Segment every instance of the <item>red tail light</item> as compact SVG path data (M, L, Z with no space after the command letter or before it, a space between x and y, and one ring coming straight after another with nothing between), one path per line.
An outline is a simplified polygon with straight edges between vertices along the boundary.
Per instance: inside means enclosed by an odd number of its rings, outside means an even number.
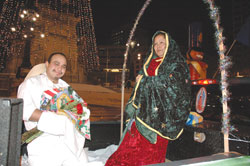
M201 80L196 80L192 81L192 85L206 85L215 84L218 82L214 79L205 79Z

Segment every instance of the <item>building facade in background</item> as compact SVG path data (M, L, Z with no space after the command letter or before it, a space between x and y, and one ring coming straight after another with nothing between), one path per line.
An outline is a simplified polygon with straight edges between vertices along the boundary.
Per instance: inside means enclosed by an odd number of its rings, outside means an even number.
M74 1L73 5L71 1L56 1L51 0L47 1L31 1L24 3L21 1L14 1L13 4L7 0L3 4L3 9L1 15L3 19L1 21L1 26L10 28L5 28L1 29L1 34L5 34L2 43L8 43L6 44L2 44L0 50L6 50L1 53L1 59L5 58L4 64L0 62L1 70L1 75L12 77L12 80L19 82L13 84L18 84L27 74L32 67L40 63L44 63L50 54L56 52L61 52L65 54L68 62L67 71L63 79L68 82L77 83L85 83L88 72L94 69L98 69L99 65L93 20L92 15L92 11L90 5L90 1L84 0ZM19 81L14 78L21 78ZM11 11L14 16L10 15Z
M133 26L133 24L129 23L131 24L126 24L117 29L114 29L111 36L112 44L116 46L119 46L124 47L124 53L125 55L126 47L129 47L128 55L127 60L127 67L129 72L127 77L129 77L127 79L134 81L135 78L142 67L143 63L143 61L146 55L148 50L147 50L151 42L151 39L149 33L145 30L139 27L138 26L130 43L128 43L130 32Z

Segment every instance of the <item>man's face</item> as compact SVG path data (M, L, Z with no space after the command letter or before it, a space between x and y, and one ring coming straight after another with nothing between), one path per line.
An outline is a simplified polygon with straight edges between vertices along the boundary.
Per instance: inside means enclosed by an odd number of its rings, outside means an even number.
M164 54L166 47L166 41L164 35L160 34L161 35L157 35L154 40L154 47L155 53L158 55L156 56L163 57L164 55Z
M59 54L54 55L51 59L51 61L50 64L47 60L46 65L46 72L48 76L49 79L54 83L58 83L58 80L64 75L66 71L67 63L65 57Z

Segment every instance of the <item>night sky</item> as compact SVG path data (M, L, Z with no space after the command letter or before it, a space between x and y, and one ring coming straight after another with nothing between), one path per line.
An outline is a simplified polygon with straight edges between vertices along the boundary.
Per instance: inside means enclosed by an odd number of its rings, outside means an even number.
M138 26L150 31L149 37L151 38L152 35L155 31L160 29L169 32L173 38L180 42L184 44L188 37L188 24L197 21L202 22L204 30L203 31L210 33L213 29L211 21L209 17L209 13L208 6L201 0L152 0L141 19ZM145 1L146 0L107 0L103 1L97 0L92 0L91 5L93 12L93 17L94 21L97 40L98 44L102 44L106 42L107 38L110 38L112 29L119 27L119 26L134 22L137 16ZM217 0L218 3L225 8L230 0Z
M187 23L193 21L202 20L202 15L204 15L205 6L201 0L188 0L189 4L182 0L152 0L150 4L144 13L139 23L138 27L142 27L145 29L153 32L160 29L170 32L174 38L182 38L187 36ZM109 0L105 1L95 0L90 1L92 5L96 34L98 42L102 44L102 43L110 34L113 28L119 27L119 26L134 22L137 16L145 1L146 0ZM149 37L153 36L149 33Z
M177 42L182 47L188 48L188 25L193 22L202 22L203 41L202 46L205 53L204 59L209 65L208 75L213 75L217 68L219 59L216 47L214 32L214 27L209 15L209 6L202 1L204 0L152 0L141 19L138 26L148 31L149 32L147 37L151 40L151 38L155 31L160 30L167 31ZM99 45L110 43L112 29L119 27L119 26L134 22L141 8L146 0L91 0L91 5L93 12L93 16L97 42ZM225 42L226 47L228 48L232 42L232 35L231 31L232 21L231 8L230 4L231 0L216 0L216 6L220 8L221 26L224 29L223 34L226 39ZM184 55L186 53L182 51Z

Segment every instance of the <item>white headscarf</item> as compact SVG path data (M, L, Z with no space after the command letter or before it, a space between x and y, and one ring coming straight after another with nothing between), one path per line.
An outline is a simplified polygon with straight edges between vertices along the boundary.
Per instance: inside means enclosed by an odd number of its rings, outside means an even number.
M42 74L43 73L46 71L46 67L45 63L40 63L42 64L38 64L33 67L29 72L25 78L25 80L31 77Z

